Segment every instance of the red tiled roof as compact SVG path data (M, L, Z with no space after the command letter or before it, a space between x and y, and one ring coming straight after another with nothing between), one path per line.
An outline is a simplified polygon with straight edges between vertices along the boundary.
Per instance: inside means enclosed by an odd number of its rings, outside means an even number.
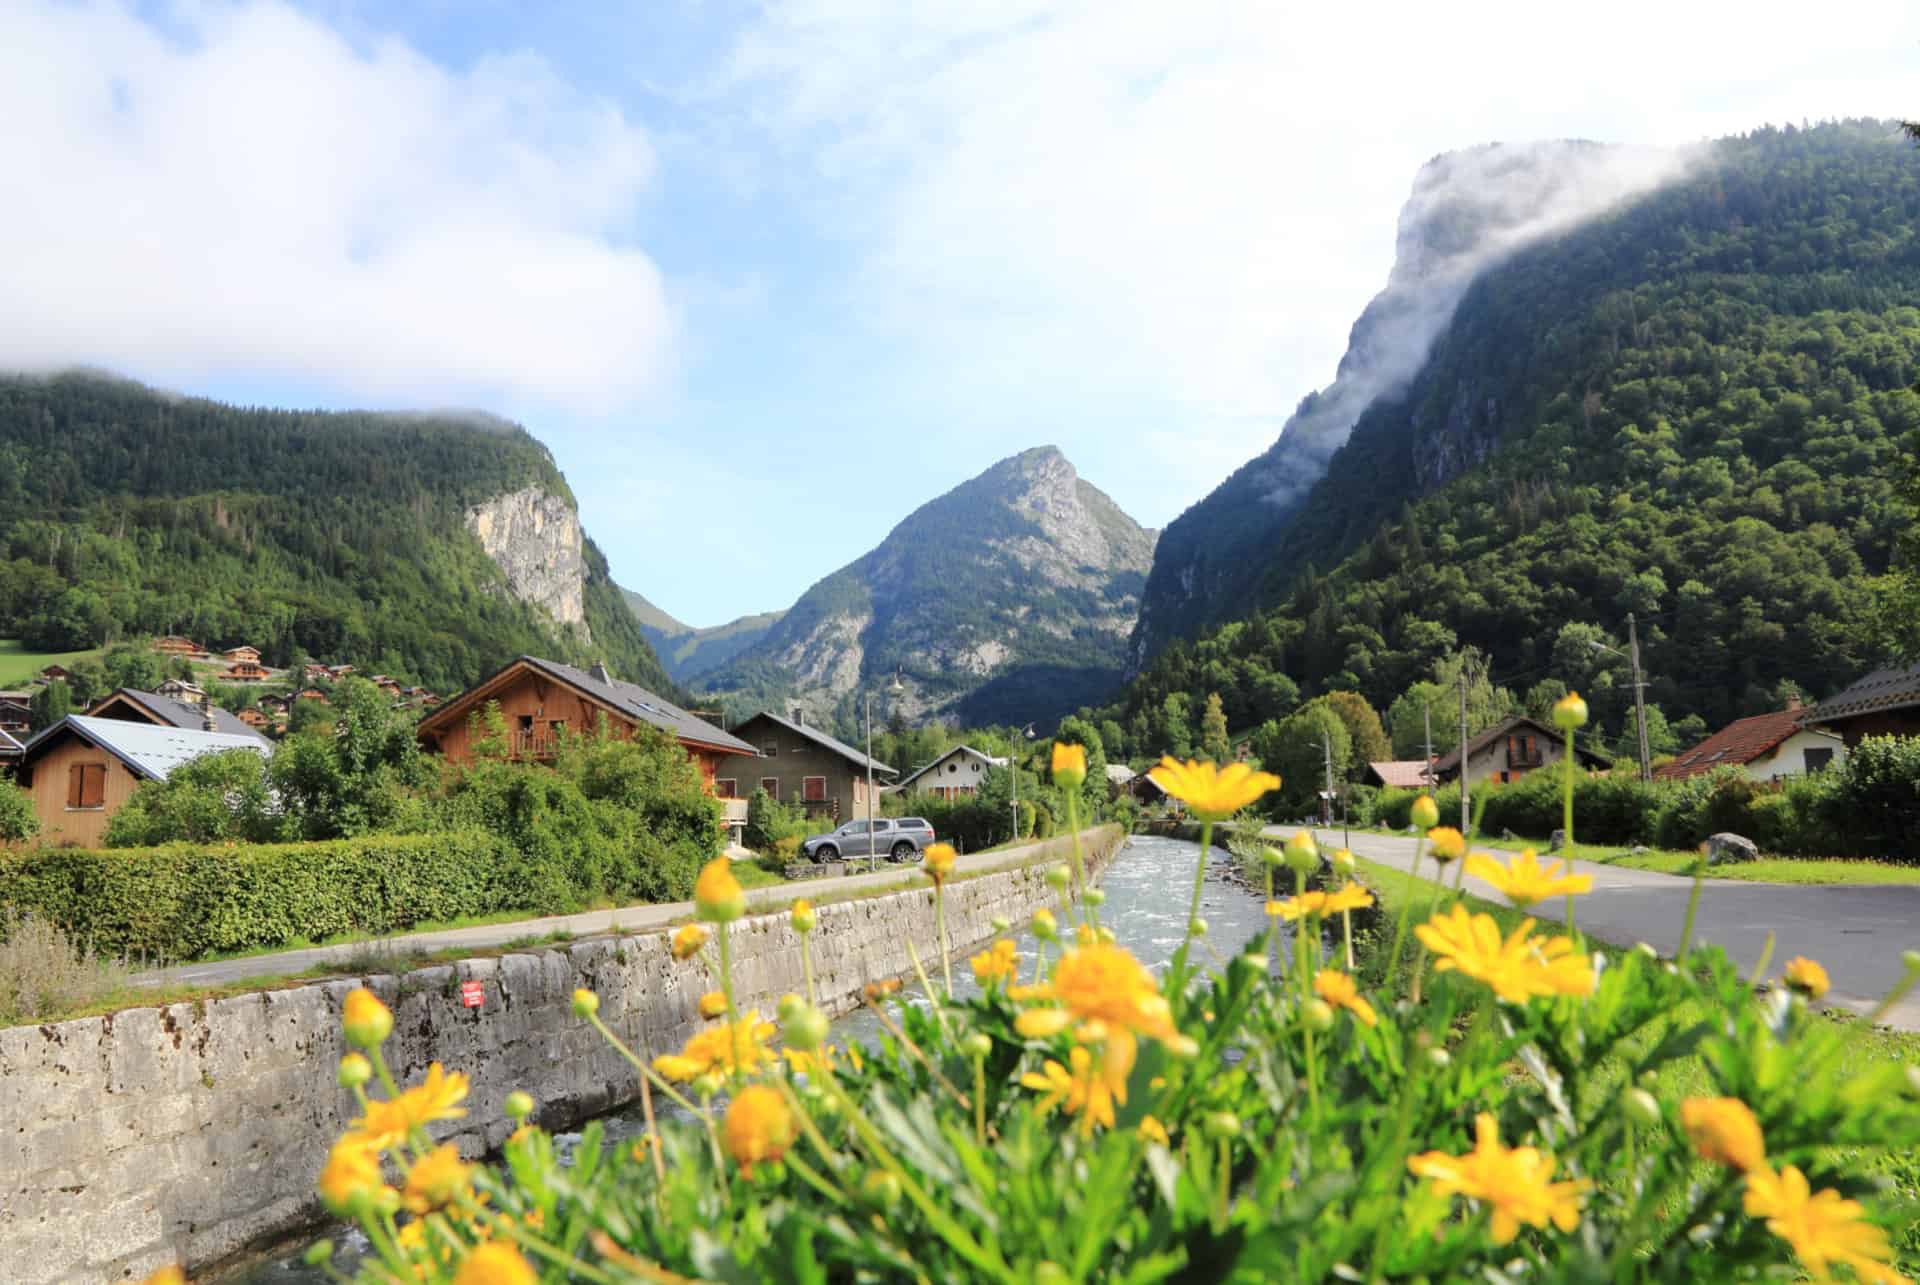
M1421 760L1369 762L1369 767L1385 786L1393 788L1419 788L1428 783L1426 774L1428 765Z
M1806 709L1792 708L1737 720L1680 755L1672 762L1657 769L1653 775L1658 779L1683 779L1704 773L1724 764L1744 765L1768 753L1799 730Z

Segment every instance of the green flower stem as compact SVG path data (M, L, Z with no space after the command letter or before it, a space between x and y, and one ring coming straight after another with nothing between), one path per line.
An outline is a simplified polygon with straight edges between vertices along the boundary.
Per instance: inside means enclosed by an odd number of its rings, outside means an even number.
M879 1164L900 1182L904 1194L919 1210L930 1226L958 1253L982 1272L1011 1285L1022 1285L1020 1280L994 1250L983 1247L939 1205L930 1198L913 1176L886 1146L877 1128L870 1122L854 1100L834 1080L828 1079L827 1087L840 1103L850 1125Z
M1228 1138L1220 1138L1217 1143L1219 1164L1218 1199L1214 1213L1213 1228L1216 1235L1224 1233L1229 1219L1231 1191L1231 1144Z
M1414 887L1418 881L1419 864L1424 852L1425 837L1424 833L1417 838L1413 859L1409 869L1409 885L1398 916L1395 935L1390 953L1385 984L1385 994L1392 994L1411 909Z
M1920 981L1920 968L1909 967L1901 980L1888 993L1863 1023L1856 1027L1853 1037L1858 1038L1861 1031L1877 1024L1893 1006L1906 997Z
M401 1091L385 1060L382 1048L377 1045L367 1051L377 1076L389 1095L389 1099L398 1097Z
M950 1039L942 1005L918 956L911 938L907 937L905 942L915 973L923 988L943 1039Z
M359 1201L357 1220L381 1259L396 1273L396 1280L411 1279L412 1267L398 1247L396 1230L389 1215L376 1212L369 1201Z
M809 1003L818 1006L814 967L810 950L810 934L801 934L801 948L807 993Z
M1270 914L1267 916L1268 930L1263 937L1263 959L1270 971L1273 939L1277 936L1279 921L1277 917ZM1266 905L1271 905L1274 901L1273 867L1263 859L1262 864L1265 880L1265 889Z
M1078 789L1068 792L1067 803L1074 884L1088 923L1098 929L1098 911L1085 897L1088 886L1081 846L1078 812Z
M822 1160L830 1174L836 1174L845 1161L820 1132L812 1116L788 1079L781 1077L778 1082L804 1133L820 1154ZM823 1056L820 1061L821 1078L824 1082L833 1079L833 1073Z
M1749 980L1749 987L1757 987L1765 976L1776 946L1776 936L1770 930L1765 939L1761 954Z
M1577 850L1574 839L1574 815L1573 800L1576 765L1575 752L1575 730L1570 726L1566 732L1566 750L1563 777L1563 824L1568 855L1565 859L1565 870L1570 876L1574 870L1574 854ZM1570 891L1566 897L1566 923L1569 934L1578 945L1579 937L1575 919L1575 897Z
M953 993L951 966L951 952L946 918L944 908L944 881L936 881L935 887L936 915L946 995L950 1001Z
M872 1007L876 1017L890 1036L911 1056L924 1065L934 1080L948 1091L963 1109L972 1109L968 1097L947 1079L930 1057L893 1021L882 1007L876 1004Z
M1296 921L1295 940L1295 955L1300 995L1300 1002L1303 1006L1311 1000L1312 955L1317 955L1317 939L1311 952L1307 940L1309 924L1317 937L1319 925L1316 916L1303 915ZM1303 902L1305 893L1305 874L1295 871L1295 897L1297 903Z
M974 1120L977 1145L984 1147L986 1142L985 1102L986 1090L984 1058L974 1058Z
M733 1072L736 1077L744 1077L746 1068L741 1043L742 1032L736 1007L733 981L731 973L730 924L718 923L715 927L721 966L722 989L726 1004L726 1011L729 1028L729 1041L733 1055Z
M789 1151L781 1160L811 1186L836 1204L847 1205L851 1201L837 1185L817 1172L796 1153Z
M589 1024L634 1067L644 1079L649 1079L678 1105L697 1116L705 1118L707 1113L703 1108L695 1106L689 1099L680 1093L659 1073L636 1054L595 1013L588 1016Z
M1316 1131L1319 1127L1321 1114L1316 1051L1313 1029L1303 1009L1302 1015L1310 1110L1310 1123Z
M1347 972L1351 975L1355 970L1355 966L1351 920L1351 908L1343 908L1342 912L1345 952L1345 964Z
M1690 951L1694 927L1707 861L1707 854L1703 851L1694 864L1693 881L1684 921L1682 937L1675 957L1677 961L1684 961Z

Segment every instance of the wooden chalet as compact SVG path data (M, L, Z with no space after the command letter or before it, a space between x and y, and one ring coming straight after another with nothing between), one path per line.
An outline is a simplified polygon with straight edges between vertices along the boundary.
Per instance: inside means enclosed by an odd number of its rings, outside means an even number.
M312 700L324 705L331 704L327 692L315 687L308 687L298 692L290 703L296 703L301 700Z
M1804 727L1819 728L1842 737L1846 748L1853 749L1865 736L1920 736L1920 664L1902 668L1887 668L1870 673L1841 692L1803 712L1799 721Z
M190 659L202 657L205 653L199 644L184 636L170 635L156 639L152 645L152 649L163 654L177 656Z
M496 704L505 721L514 755L536 760L552 759L564 732L589 733L604 715L616 736L644 724L669 732L699 765L705 785L712 791L719 761L729 755L757 755L757 747L686 711L645 688L613 678L602 664L586 670L524 654L470 689L446 701L416 724L421 747L461 763L472 758L470 719Z
M16 738L24 738L32 728L32 712L31 708L32 692L28 690L0 690L0 731L10 734Z
M733 732L752 746L754 751L726 756L717 764L716 793L723 798L747 799L756 788L764 789L776 800L799 803L808 815L831 824L860 815L869 807L867 780L870 772L874 779L874 794L898 773L894 768L867 757L863 752L806 723L803 712L796 708L791 719L766 711L739 723Z
M56 663L47 665L38 671L38 677L44 682L65 682L71 677L71 671L66 667Z
M1469 787L1491 782L1505 784L1560 761L1564 756L1564 733L1528 716L1515 714L1473 737L1465 747ZM1432 776L1437 783L1451 783L1461 775L1462 750L1458 747L1433 763ZM1576 745L1576 758L1582 767L1592 770L1607 768L1610 761L1580 745Z
M250 645L242 645L227 649L222 652L223 658L231 664L246 662L258 664L262 658L261 652L256 648Z
M218 680L231 683L252 683L269 681L274 675L257 661L241 660L233 663L220 673Z
M96 846L103 840L109 818L148 780L165 780L172 769L204 754L240 748L267 755L272 746L250 730L239 735L129 720L71 715L28 740L18 759L18 780L29 796L42 827L41 842L65 846Z
M199 703L190 703L156 693L122 687L96 703L88 712L90 718L146 723L183 729L211 730L230 735L258 737L258 733L229 711L207 703L203 695Z

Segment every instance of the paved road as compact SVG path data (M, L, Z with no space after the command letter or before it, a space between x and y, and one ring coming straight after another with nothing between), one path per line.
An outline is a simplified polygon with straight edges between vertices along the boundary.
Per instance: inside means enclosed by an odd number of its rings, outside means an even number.
M1777 936L1773 968L1799 954L1825 965L1834 984L1827 1001L1863 1014L1872 1010L1903 975L1902 952L1920 947L1920 886L1787 885L1708 879L1703 885L1695 926L1695 939L1720 945L1746 969L1756 964L1769 930ZM1576 869L1594 877L1594 891L1575 900L1579 928L1622 947L1645 941L1668 955L1678 948L1691 886L1691 879L1577 860ZM1351 836L1351 848L1358 855L1404 871L1413 858L1413 838L1358 834ZM1919 990L1889 1012L1886 1024L1920 1031ZM1537 919L1563 921L1565 899L1533 908ZM1494 889L1469 876L1465 887L1490 901L1505 902ZM1439 867L1428 858L1418 873L1431 881L1440 878ZM1292 827L1274 827L1268 833L1290 834Z
M576 937L658 930L693 916L692 902L650 904L450 930L413 934L385 939L396 953L432 953L451 948L494 949L515 940L564 932ZM256 978L286 976L323 964L338 964L368 952L371 944L362 942L183 965L136 975L135 984L146 986L198 985L215 986ZM775 910L799 898L837 897L848 892L925 883L914 876L918 866L895 866L882 861L877 872L803 881L753 889L746 894L750 911ZM1028 863L1052 845L1063 860L1067 849L1056 840L960 857L956 868L963 873L985 873Z

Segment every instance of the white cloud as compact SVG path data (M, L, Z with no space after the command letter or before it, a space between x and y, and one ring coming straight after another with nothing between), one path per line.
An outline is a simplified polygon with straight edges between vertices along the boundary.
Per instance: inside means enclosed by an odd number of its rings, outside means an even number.
M848 287L848 312L914 341L932 369L967 372L977 398L1084 408L1083 430L1097 433L1101 401L1166 406L1165 427L1100 482L1141 516L1161 522L1219 478L1215 463L1263 449L1303 393L1330 380L1352 322L1388 276L1397 217L1419 165L1437 153L1489 141L1568 137L1675 144L1787 120L1919 110L1909 57L1920 19L1903 0L1805 7L1775 3L1741 8L1632 1L1597 10L1522 4L1296 6L1228 0L998 0L994 4L900 5L887 0L776 0L734 49L726 88L750 109L769 147L807 172L801 207L843 235L861 266Z
M0 47L0 120L6 121L7 161L0 175L0 366L35 367L83 362L188 384L231 375L278 378L380 400L557 406L594 414L632 403L660 385L671 362L673 326L659 270L620 234L655 170L647 136L611 105L578 95L532 55L485 57L463 72L446 71L395 39L354 44L281 3L183 4L159 28L118 5L10 4Z

